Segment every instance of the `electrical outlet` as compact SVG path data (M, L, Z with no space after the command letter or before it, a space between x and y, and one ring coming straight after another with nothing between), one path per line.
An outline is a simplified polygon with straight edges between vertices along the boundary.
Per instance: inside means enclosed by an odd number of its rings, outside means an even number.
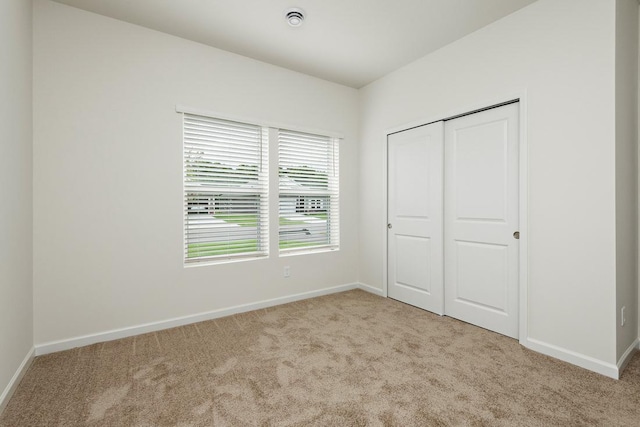
M624 326L626 322L626 314L625 312L626 308L624 305L621 309L621 326Z
M289 266L285 266L284 269L284 276L285 278L289 278L290 276L290 268Z

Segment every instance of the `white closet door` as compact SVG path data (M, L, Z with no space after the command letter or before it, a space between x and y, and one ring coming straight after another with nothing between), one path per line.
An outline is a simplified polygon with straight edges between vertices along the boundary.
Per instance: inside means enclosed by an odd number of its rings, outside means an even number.
M445 122L445 129L445 314L514 338L518 338L518 262L519 242L513 234L518 231L519 181L518 163L519 157L518 104L510 104Z
M401 301L439 314L443 313L443 131L443 122L438 122L394 134L388 135L388 296Z

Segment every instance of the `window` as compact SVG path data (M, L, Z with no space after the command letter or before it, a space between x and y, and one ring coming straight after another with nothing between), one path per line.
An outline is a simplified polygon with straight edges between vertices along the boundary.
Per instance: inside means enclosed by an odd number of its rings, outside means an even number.
M243 257L259 257L268 255L268 153L267 148L268 130L258 126L183 113L184 201L184 233L185 237L184 258L186 262L227 259Z
M338 139L328 137L278 129L279 168L279 245L281 253L322 249L337 249L339 245L339 210Z
M269 201L269 141L278 142L277 162L279 186L278 209L279 213L278 238L280 254L315 251L334 250L339 248L339 177L338 138L293 131L210 117L207 113L200 113L177 108L183 115L184 260L186 264L204 261L223 261L231 259L251 259L269 256L269 204L275 209L276 200ZM275 158L271 167L275 173Z

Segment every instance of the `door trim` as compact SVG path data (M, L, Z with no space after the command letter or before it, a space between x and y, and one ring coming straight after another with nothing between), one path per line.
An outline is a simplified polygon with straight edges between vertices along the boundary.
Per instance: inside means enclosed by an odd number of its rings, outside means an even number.
M384 212L383 221L380 225L383 243L382 252L382 293L384 297L388 297L387 265L388 261L387 217L388 211L388 135L435 122L448 120L487 109L517 102L519 103L519 229L520 233L519 266L519 343L528 347L528 299L529 227L528 219L529 215L529 182L527 126L527 93L526 88L506 95L463 107L432 117L407 123L389 128L385 132L382 143L383 149L382 164L384 204L382 208Z

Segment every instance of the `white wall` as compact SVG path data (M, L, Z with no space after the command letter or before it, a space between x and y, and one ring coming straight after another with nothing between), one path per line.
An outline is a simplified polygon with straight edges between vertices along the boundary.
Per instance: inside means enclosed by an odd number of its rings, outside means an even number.
M617 297L616 310L618 318L616 322L617 338L617 360L621 358L638 337L638 276L637 272L638 246L638 169L637 165L638 153L637 117L638 97L638 0L616 0L616 47L615 51L616 79L616 105L615 109L616 153L616 252ZM621 307L625 307L626 324L621 326Z
M51 2L38 0L35 4L34 21L34 245L35 344L39 344L346 284L357 281L357 166L357 91L199 44ZM181 116L175 112L175 104L300 127L340 132L346 137L341 145L341 248L340 252L279 258L275 253L267 260L188 268L182 266L182 163ZM283 279L283 265L291 266L291 278Z
M638 23L628 20L616 30L616 2L598 1L542 0L383 78L358 91L174 37L43 0L36 0L34 18L34 258L35 344L46 343L360 281L381 289L385 203L382 178L385 131L403 124L444 117L451 112L526 91L529 169L529 232L529 243L528 340L597 364L614 365L638 329L617 327L620 304L628 304L629 323L637 326L637 291L633 251L638 239L632 231L637 187L626 187L638 166L628 158L633 151L632 118L613 115L635 102L629 97L628 52L635 48L624 41ZM176 104L294 126L341 132L346 136L341 149L342 248L340 252L247 262L184 269L182 262L181 120L174 110ZM618 21L623 21L622 8L638 7L630 0L618 7ZM291 265L292 278L282 278L282 266Z
M596 0L541 0L448 46L382 78L361 90L360 203L360 281L379 288L383 285L383 238L386 209L382 178L385 130L421 119L437 119L467 106L474 106L524 90L527 94L526 134L529 150L529 211L528 338L536 341L548 353L560 354L610 369L616 361L615 306L616 301L615 107L615 2Z
M23 0L3 0L0 4L0 100L0 199L0 396L9 391L7 387L33 345L32 258L32 74L32 31L31 2ZM0 397L0 410L3 402Z
M638 146L638 152L637 165L640 165L640 9L638 12L638 20L639 24L637 44L638 42L638 61L636 64L638 73L636 77L636 95L639 102L636 106L636 121L637 125L636 130L636 135ZM638 322L638 339L640 342L640 257L636 263L637 267L636 273L638 274L638 286L637 290L638 298L638 304L636 313ZM637 225L639 229L638 253L639 258L640 256L640 222ZM640 169L638 177L637 188L640 188ZM638 212L640 212L640 196L638 202L639 203ZM640 216L638 219L640 221Z

